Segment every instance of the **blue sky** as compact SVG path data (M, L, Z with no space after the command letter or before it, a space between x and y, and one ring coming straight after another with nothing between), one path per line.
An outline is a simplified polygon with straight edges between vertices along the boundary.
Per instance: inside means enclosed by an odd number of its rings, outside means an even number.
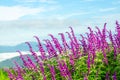
M120 21L120 0L0 0L0 45L11 45L11 46L19 44L26 41L35 41L33 38L34 34L35 35L39 36L41 40L44 38L48 38L47 34L51 33L55 35L60 32L64 32L69 31L69 26L72 26L76 34L82 34L86 32L87 32L87 27L89 26L93 28L93 30L95 26L102 28L104 23L107 22L107 28L112 30L113 31L114 31L115 23L116 20Z

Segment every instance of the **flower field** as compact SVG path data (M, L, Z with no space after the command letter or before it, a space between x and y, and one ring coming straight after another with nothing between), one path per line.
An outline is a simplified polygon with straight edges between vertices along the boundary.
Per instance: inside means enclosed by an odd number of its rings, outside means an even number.
M79 34L79 38L76 38L75 34L72 27L69 27L70 31L71 32L62 33L58 33L58 35L61 39L61 41L60 41L55 37L51 34L47 35L52 39L45 39L42 41L36 36L34 36L34 37L38 43L37 48L38 46L39 51L37 52L39 52L41 56L38 56L34 50L29 42L25 42L26 45L28 45L32 56L33 56L35 61L34 61L27 55L23 55L21 51L17 51L20 55L20 57L23 62L23 66L21 66L17 63L14 60L14 62L16 65L16 67L2 70L0 70L0 80L48 80L120 80L120 25L117 20L116 23L116 32L114 33L113 34L111 30L107 30L107 23L105 23L102 30L100 30L97 26L95 31L94 31L89 27L88 26L89 32L86 32L86 35ZM43 44L46 48L46 50L43 48ZM68 37L67 39L65 36L66 34ZM40 43L42 42L46 43L44 44ZM68 39L70 40L65 40ZM8 78L7 76L8 74Z

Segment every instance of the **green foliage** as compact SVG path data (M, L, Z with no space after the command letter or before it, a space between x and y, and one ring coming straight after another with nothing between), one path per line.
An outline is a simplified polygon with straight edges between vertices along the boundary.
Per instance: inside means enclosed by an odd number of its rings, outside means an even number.
M67 80L63 77L61 77L60 72L58 68L58 65L57 60L64 60L66 62L69 69L72 75L72 79L75 80L83 80L86 75L88 79L89 80L105 80L106 74L108 72L110 80L112 80L112 77L115 71L117 73L116 76L117 74L117 79L120 79L120 54L117 55L116 59L114 59L114 52L112 51L107 53L108 64L105 64L103 61L103 54L100 52L96 52L96 56L94 64L91 64L91 66L89 74L88 75L88 70L86 62L88 56L83 56L77 59L74 59L75 63L75 65L74 66L70 65L69 60L69 58L66 53L66 55L61 55L57 58L55 57L43 62L44 64L45 74L47 78L47 80L51 80L51 75L49 67L48 68L47 64L53 65L55 68L56 76L55 74L56 80ZM40 70L37 72L35 72L35 71L31 69L32 70L28 70L27 68L24 68L25 72L26 72L23 76L25 80L32 80L32 74L36 80L43 80L43 76L40 71ZM7 73L5 71L1 70L0 71L0 80L9 80L7 76Z
M7 73L2 69L0 69L0 80L9 80Z

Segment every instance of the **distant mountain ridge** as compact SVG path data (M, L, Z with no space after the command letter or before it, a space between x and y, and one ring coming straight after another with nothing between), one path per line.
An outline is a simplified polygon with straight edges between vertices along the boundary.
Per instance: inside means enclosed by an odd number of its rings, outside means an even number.
M21 51L28 51L29 49L28 45L24 43L22 43L15 46L0 46L0 53L6 53L6 52L15 52L19 50ZM37 42L30 42L31 45L31 44L34 51L38 51L38 48L37 45L39 44ZM66 37L66 41L69 41L69 39L67 35L64 36ZM79 34L75 34L77 38L81 38L79 37ZM59 37L57 37L60 42L61 38L60 36ZM46 47L43 45L43 42L42 44L44 49L46 49ZM61 41L60 44L62 44ZM84 33L83 35L85 35ZM45 51L46 51L46 50Z
M7 59L1 62L0 63L0 68L10 68L15 67L15 65L14 61L15 61L21 66L23 66L23 62L19 56L17 56L10 59ZM35 61L32 55L28 54L28 55L32 60L32 61L36 62Z
M24 51L28 51L29 49L28 45L24 43L20 43L22 44L19 44L15 46L0 46L0 53L14 52L19 51L17 50ZM38 46L37 42L30 42L30 44L31 44L34 51L38 51L38 49L37 44Z

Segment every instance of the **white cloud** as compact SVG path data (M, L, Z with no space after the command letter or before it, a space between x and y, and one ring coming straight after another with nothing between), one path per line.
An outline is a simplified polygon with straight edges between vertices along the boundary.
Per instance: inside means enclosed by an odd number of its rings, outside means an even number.
M74 17L77 16L89 14L92 12L75 12L77 13L73 13L64 15L58 15L60 14L52 16L53 17L55 17L60 20L67 19L74 16Z
M17 52L12 52L10 53L0 53L0 62L4 61L4 60L13 58L21 55ZM22 53L22 55L32 54L28 51L24 52L20 52ZM37 55L40 55L39 52L36 52ZM7 55L7 56L6 57L6 55Z
M45 10L45 9L41 7L39 8L33 8L18 6L7 7L5 6L0 6L0 21L13 20L17 20L22 17L28 15L33 15L37 14L41 12L44 12Z
M48 37L47 35L50 33L54 35L56 35L60 32L64 32L69 31L69 27L68 29L69 26L73 26L77 34L80 31L81 32L80 33L84 32L84 28L81 29L83 30L79 29L81 24L79 20L73 19L68 20L68 19L63 20L59 20L54 18L55 19L51 18L52 19L47 18L46 19L42 19L34 20L36 19L30 20L25 20L9 21L0 22L0 36L1 40L0 41L0 45L16 45L22 43L26 41L34 41L36 40L32 37L35 35L38 35L42 41L42 39L47 39ZM79 31L76 31L77 30L79 30Z
M112 31L115 32L115 26L116 28L115 22L116 20L120 21L120 16L119 18L120 14L118 13L114 14L110 14L99 16L95 16L91 19L93 20L97 21L95 22L99 24L98 27L99 25L102 26L100 25L104 26L103 25L106 21L107 25L107 29Z
M109 19L113 20L116 19L120 19L120 17L117 16L120 16L120 14L118 13L114 14L109 14L102 16L95 16L92 18L103 19L108 19L109 21Z
M113 8L105 8L98 10L101 12L103 12L112 11L116 9L115 7Z

